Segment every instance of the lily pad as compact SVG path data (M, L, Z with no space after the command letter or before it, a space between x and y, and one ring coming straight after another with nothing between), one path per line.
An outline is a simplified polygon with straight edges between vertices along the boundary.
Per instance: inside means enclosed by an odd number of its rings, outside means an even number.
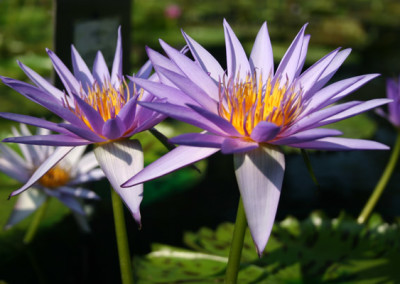
M374 215L366 225L360 225L353 218L343 214L333 219L328 218L318 211L310 215L307 219L300 221L292 217L288 217L274 226L269 242L261 258L257 257L249 232L246 233L239 275L239 283L400 283L400 272L397 268L400 258L400 246L398 239L400 232L400 227L398 223L390 224L384 222L378 215ZM193 250L191 251L157 245L152 253L140 258L136 258L138 278L145 283L165 283L166 278L171 283L216 283L223 282L224 273L234 226L229 223L225 223L213 230L203 227L197 233L189 232L184 235L184 243ZM177 258L183 250L184 254Z

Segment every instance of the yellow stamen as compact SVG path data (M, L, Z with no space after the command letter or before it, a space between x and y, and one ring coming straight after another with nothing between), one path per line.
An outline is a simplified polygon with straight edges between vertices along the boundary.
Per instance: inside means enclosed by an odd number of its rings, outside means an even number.
M38 183L45 187L50 188L56 188L64 185L69 181L70 177L68 172L64 169L58 166L54 166L56 167L51 168L46 174L39 179Z
M94 83L84 95L83 89L81 92L82 96L81 97L86 103L92 106L94 110L98 112L102 118L104 122L110 119L115 118L126 103L131 99L131 95L128 87L126 82L124 81L117 89L109 82L104 83L101 87L98 83ZM93 130L92 126L85 115L80 109L76 103L74 109L68 106L67 107L79 117L89 128Z
M233 126L237 129L239 133L245 136L249 136L256 125L262 121L267 121L275 124L281 127L286 127L299 115L301 106L301 96L285 85L281 86L279 80L273 83L270 77L265 84L260 75L258 82L256 77L248 76L245 81L239 81L239 77L235 82L230 81L226 83L225 81L221 82L220 87L220 95L219 112L222 117L231 122Z

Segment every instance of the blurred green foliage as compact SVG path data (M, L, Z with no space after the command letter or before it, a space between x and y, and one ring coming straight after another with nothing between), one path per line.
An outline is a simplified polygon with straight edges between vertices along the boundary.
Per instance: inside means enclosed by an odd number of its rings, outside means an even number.
M400 275L396 264L399 260L400 247L397 238L400 231L399 222L391 225L386 223L377 215L373 215L366 226L358 224L351 217L341 214L338 218L330 219L315 211L305 221L300 221L293 217L289 217L275 224L267 246L261 258L257 256L249 231L246 232L239 275L238 283L366 283L398 283ZM184 242L191 250L163 245L154 245L152 252L143 257L136 257L138 283L222 283L229 253L231 239L234 227L230 222L219 225L215 230L203 228L196 232L186 232L184 236Z

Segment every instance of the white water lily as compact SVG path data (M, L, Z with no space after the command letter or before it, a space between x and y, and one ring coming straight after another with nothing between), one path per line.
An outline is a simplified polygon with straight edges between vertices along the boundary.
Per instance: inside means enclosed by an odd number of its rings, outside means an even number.
M82 202L83 199L99 199L98 195L94 192L79 185L82 183L98 180L104 177L104 173L99 167L93 152L85 153L86 146L80 146L71 151L68 155L48 171L36 182L25 191L20 194L7 223L5 229L10 228L30 215L40 207L48 197L55 197L68 207L74 215L81 228L85 231L89 230ZM21 155L9 147L4 144L0 144L0 171L23 184L27 183L32 175L37 169L48 157L63 148L57 148L53 146L44 146L19 144ZM32 135L25 124L21 124L19 132L16 128L11 129L15 137ZM50 131L44 129L38 128L37 135L48 135Z

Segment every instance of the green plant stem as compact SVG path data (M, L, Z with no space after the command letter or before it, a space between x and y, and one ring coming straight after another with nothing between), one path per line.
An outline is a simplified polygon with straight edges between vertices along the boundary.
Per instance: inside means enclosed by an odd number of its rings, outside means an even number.
M48 206L50 198L46 196L46 199L42 205L37 209L26 233L23 240L23 243L27 245L31 243L34 238L39 227L40 223L44 216Z
M122 201L118 194L111 188L112 205L113 209L114 217L115 228L118 251L120 265L121 279L123 284L133 284L133 268L131 262L129 246L127 236L124 214Z
M358 218L357 219L357 223L361 224L365 223L369 217L383 192L392 174L398 160L400 152L400 132L399 130L395 144L388 163L381 177L369 199Z
M244 240L245 233L247 226L246 216L243 205L242 199L240 197L234 231L229 255L226 273L225 283L229 284L233 284L237 283L239 269L242 251Z
M310 175L313 181L318 188L320 187L320 186L316 177L313 170L309 156L305 149L301 149L301 153L307 168Z

